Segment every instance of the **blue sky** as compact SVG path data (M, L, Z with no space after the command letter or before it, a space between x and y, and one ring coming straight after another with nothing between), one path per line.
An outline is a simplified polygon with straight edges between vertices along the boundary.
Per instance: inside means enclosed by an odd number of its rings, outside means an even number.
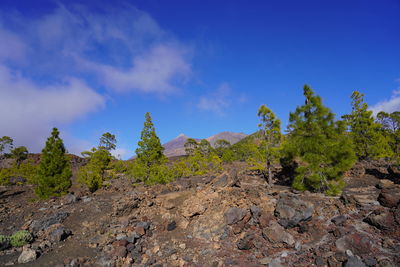
M400 4L399 0L306 1L163 1L159 0L117 1L58 1L1 0L0 6L0 136L7 135L13 137L17 145L25 145L33 152L40 151L53 126L59 127L68 150L77 153L96 145L101 134L108 131L117 135L118 149L115 153L127 158L133 155L143 124L145 111L150 111L162 142L166 142L182 133L192 137L204 138L222 131L251 133L257 130L257 108L264 103L275 112L285 126L290 112L303 103L302 88L307 82L324 101L339 116L350 111L350 96L353 90L361 90L372 110L400 111Z

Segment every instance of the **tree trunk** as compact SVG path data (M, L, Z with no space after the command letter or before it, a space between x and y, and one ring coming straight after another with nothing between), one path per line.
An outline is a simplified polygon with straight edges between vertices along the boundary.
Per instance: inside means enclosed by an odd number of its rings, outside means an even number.
M268 160L267 162L268 178L268 183L271 188L272 186L272 175L271 164Z

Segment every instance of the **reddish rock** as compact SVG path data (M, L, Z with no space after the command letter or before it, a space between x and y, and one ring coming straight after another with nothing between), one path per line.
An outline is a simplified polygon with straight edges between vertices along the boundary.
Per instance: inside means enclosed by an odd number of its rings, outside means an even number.
M382 191L378 197L378 200L381 205L386 207L393 208L397 207L398 204L400 200L400 195L399 195L382 190Z
M127 254L127 249L123 246L116 246L112 251L112 256L115 257L125 257Z
M128 241L126 240L119 240L115 241L112 243L113 247L120 247L118 246L126 247L128 245Z
M145 235L146 231L145 231L144 227L140 226L136 226L135 228L135 232L142 236Z
M394 230L395 226L395 223L393 215L390 211L382 210L375 210L374 212L370 214L367 218L364 219L364 222L366 222L371 225L381 230Z
M345 252L346 250L350 250L354 253L358 255L364 254L368 254L372 252L373 248L371 239L367 236L360 233L352 233L336 240L336 248L341 252Z

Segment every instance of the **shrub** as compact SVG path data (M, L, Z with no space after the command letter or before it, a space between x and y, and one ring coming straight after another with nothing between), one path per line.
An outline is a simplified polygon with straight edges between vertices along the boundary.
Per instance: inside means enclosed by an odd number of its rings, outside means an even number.
M25 230L21 230L13 234L10 238L11 245L14 247L20 247L33 241L33 237L31 233Z
M78 182L85 184L91 192L93 192L99 189L103 186L103 181L106 180L106 172L105 172L108 167L111 160L111 156L110 152L106 150L101 148L97 149L94 148L92 154L90 155L89 162L79 170L77 175L78 177Z

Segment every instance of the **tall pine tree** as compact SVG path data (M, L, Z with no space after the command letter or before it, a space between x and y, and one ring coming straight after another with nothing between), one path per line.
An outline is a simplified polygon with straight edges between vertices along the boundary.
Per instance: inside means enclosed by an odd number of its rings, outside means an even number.
M156 134L155 128L153 123L149 111L145 115L145 120L143 129L141 133L141 139L138 143L138 147L136 151L137 158L134 167L134 175L139 178L145 181L149 180L150 176L156 167L163 165L167 160L167 159L163 153L164 147L162 146L159 138ZM153 178L157 180L156 177Z
M368 105L364 101L364 95L355 90L351 95L352 103L351 101L352 109L351 114L345 115L343 117L347 122L350 128L351 135L357 157L361 160L366 159L381 158L390 156L390 149L387 141L380 130L380 126L375 122L372 115L372 111L368 110Z
M72 176L70 165L65 154L66 150L62 140L59 136L59 132L57 128L53 128L51 135L47 140L46 144L42 152L41 161L36 180L37 185L35 192L40 198L47 198L50 196L59 196L66 192L71 185L70 177Z
M290 114L289 134L285 149L289 156L296 164L296 174L292 184L295 189L302 190L324 191L328 194L333 195L339 194L341 189L344 185L342 178L344 172L351 168L355 161L354 151L350 140L346 134L344 122L339 121L335 121L334 115L330 110L322 104L322 99L318 96L316 96L310 87L306 85L304 87L305 104L296 108L296 111Z
M271 187L272 184L272 165L279 157L279 148L281 141L281 131L280 127L281 123L279 119L277 119L275 115L269 108L264 105L261 105L258 111L258 115L260 119L259 129L260 128L263 140L262 144L265 148L265 157L266 169L268 173L268 182Z

